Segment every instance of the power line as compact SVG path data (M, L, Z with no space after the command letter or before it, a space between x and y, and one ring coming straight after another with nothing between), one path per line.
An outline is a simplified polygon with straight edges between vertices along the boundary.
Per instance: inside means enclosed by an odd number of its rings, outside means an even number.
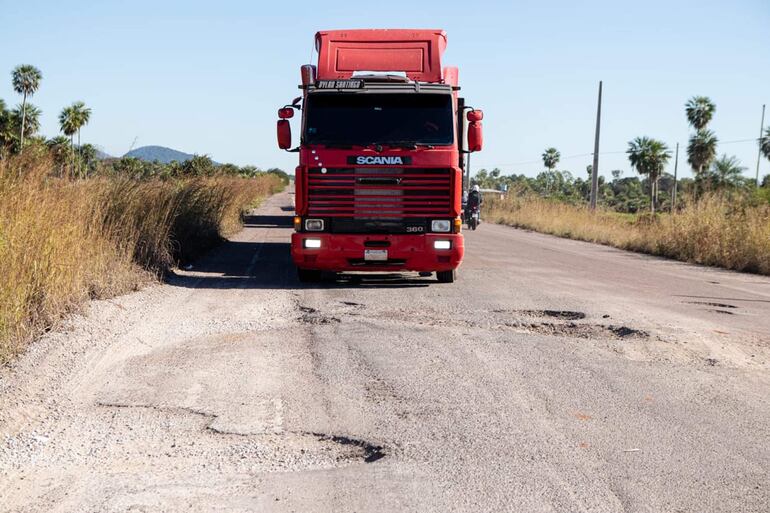
M510 167L515 166L538 163L542 163L542 158L540 159L501 164L477 164L477 167L482 168ZM756 138L739 139L726 141L719 141L718 145L725 145L749 142L758 142L760 139ZM560 157L560 161L593 156L593 152L588 153L577 154ZM626 154L627 150L622 150L618 151L613 151L599 152L599 155Z

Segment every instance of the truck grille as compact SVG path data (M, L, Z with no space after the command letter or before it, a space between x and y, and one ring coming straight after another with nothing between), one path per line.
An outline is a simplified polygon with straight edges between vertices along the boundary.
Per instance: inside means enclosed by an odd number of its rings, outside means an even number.
M324 174L320 168L311 168L308 172L308 215L320 217L408 218L415 217L449 216L451 207L451 185L452 174L450 169L416 168L328 168Z

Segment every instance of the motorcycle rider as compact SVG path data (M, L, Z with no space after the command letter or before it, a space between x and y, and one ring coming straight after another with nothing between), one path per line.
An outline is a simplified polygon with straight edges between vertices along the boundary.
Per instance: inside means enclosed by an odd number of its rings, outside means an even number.
M474 207L479 210L479 221L480 219L480 209L483 202L483 198L481 194L480 189L478 185L474 185L468 196L467 205L466 219L469 218L471 212Z

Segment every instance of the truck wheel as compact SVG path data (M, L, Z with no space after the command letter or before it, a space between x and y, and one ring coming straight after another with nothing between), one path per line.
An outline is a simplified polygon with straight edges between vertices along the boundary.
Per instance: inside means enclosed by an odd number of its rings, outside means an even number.
M308 269L297 268L297 274L298 278L301 283L311 283L320 281L321 277L321 271Z
M453 283L455 280L457 275L456 270L451 270L449 271L440 271L436 272L436 275L439 283Z

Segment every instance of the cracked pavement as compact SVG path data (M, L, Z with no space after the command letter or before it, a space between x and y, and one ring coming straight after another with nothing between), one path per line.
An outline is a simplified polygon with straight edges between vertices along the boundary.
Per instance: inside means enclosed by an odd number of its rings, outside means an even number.
M166 283L108 301L97 301L41 339L0 375L0 511L290 511L765 512L770 501L767 477L770 473L770 282L768 278L694 266L488 224L466 234L467 255L456 284L443 284L410 273L372 276L348 275L306 288L295 280L287 249L291 231L290 192L274 196L248 218L244 230L186 270L177 270Z

